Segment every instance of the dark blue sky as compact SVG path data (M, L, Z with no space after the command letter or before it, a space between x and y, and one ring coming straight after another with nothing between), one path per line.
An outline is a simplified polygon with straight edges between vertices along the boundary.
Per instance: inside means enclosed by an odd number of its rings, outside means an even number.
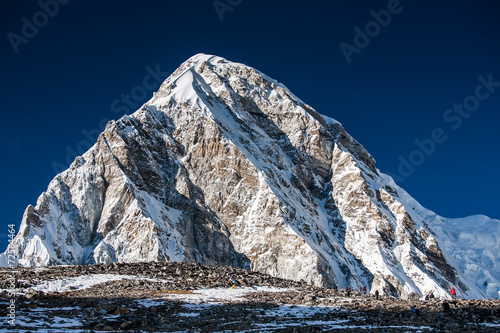
M379 170L399 176L399 184L426 207L445 217L461 217L478 213L500 219L500 179L498 175L500 159L500 88L493 83L480 87L479 75L486 81L500 82L500 2L491 0L441 1L408 0L394 1L292 1L218 0L219 10L230 9L218 14L213 1L96 1L60 0L59 8L54 7L55 0L42 0L53 17L39 12L43 9L39 2L6 0L1 3L0 81L2 118L0 125L2 162L0 168L3 181L0 197L0 249L6 248L8 222L19 225L26 205L33 204L55 175L53 165L65 166L74 158L73 151L81 155L86 148L87 135L94 139L103 119L114 119L136 110L113 102L123 94L135 93L135 101L142 105L160 84L151 80L144 87L143 80L155 68L168 75L190 56L200 52L214 54L253 66L288 86L294 93L317 110L338 120L375 157ZM442 129L432 153L425 156L414 140L428 143L436 129ZM392 12L390 22L383 27L374 23L373 11L378 13L389 8ZM352 45L349 64L339 45L343 42ZM355 26L363 31L368 27L369 41L359 36L355 41ZM412 170L401 169L401 158L413 164ZM467 109L446 111L465 101ZM38 24L35 31L29 29L32 23ZM389 18L381 13L381 20Z

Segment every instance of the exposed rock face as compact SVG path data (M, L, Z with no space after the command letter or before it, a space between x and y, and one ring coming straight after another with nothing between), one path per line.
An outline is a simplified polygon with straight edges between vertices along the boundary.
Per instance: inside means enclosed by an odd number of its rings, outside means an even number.
M162 85L153 98L134 114L109 123L92 148L53 180L38 200L36 207L29 206L24 215L20 232L8 249L17 254L22 265L43 265L154 261L182 261L243 267L284 278L306 281L315 285L366 286L391 294L403 296L435 290L436 296L443 295L453 284L461 296L484 297L500 285L497 265L484 264L485 252L478 251L473 258L451 258L452 245L443 250L442 245L450 241L446 220L422 208L387 176L379 173L370 154L345 131L339 122L319 114L276 81L249 67L210 55L197 55L182 64ZM454 266L474 264L482 272L481 281L477 281L477 273L452 267L450 259ZM499 221L485 218L484 222L497 231ZM493 236L493 256L498 260L499 246Z

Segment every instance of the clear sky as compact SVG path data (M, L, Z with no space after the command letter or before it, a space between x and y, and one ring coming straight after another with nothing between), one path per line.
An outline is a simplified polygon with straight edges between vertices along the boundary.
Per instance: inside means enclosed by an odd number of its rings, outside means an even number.
M488 0L440 1L409 0L281 1L258 0L154 1L5 0L0 3L0 57L1 119L0 126L2 162L0 168L3 182L0 194L0 250L7 245L8 222L19 225L28 203L33 205L58 171L84 152L103 127L103 122L132 112L150 98L162 80L189 57L200 52L219 55L254 67L283 83L302 99L321 113L337 119L375 158L379 169L395 176L399 184L424 206L445 217L462 217L479 213L500 219L500 179L498 175L500 159L500 2ZM122 100L122 95L131 95L129 101Z

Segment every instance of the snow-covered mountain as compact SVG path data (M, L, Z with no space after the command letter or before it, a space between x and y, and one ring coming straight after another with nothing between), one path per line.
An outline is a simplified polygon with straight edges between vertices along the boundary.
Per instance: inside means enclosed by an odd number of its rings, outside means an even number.
M18 255L20 263L25 266L150 261L180 261L239 266L285 278L307 281L316 285L336 285L341 288L366 286L404 297L434 290L436 296L444 296L453 284L461 297L496 297L500 284L499 221L482 216L475 216L462 219L446 219L422 207L388 176L379 172L371 155L347 133L339 122L321 115L294 95L283 85L252 68L214 56L199 54L186 61L163 83L153 98L133 114L109 123L92 148L73 162L69 169L56 176L35 204L26 209L19 233L8 249ZM6 256L2 254L0 262L6 266Z

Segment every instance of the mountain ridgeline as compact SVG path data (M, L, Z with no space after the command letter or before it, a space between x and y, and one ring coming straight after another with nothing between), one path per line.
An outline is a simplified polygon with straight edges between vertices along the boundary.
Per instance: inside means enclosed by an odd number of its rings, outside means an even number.
M369 289L403 297L434 291L434 295L446 297L451 286L455 286L458 296L469 298L496 297L500 283L498 234L500 221L481 216L447 220L422 207L389 177L378 171L371 155L347 133L340 123L317 112L289 91L285 86L250 67L215 56L199 54L186 61L163 83L152 99L131 115L109 122L93 147L53 179L34 207L30 205L25 211L19 233L7 249L16 254L22 266L124 262L178 261L246 268L282 278L305 281L315 285L359 288L365 284ZM1 254L0 264L7 265L6 254Z

